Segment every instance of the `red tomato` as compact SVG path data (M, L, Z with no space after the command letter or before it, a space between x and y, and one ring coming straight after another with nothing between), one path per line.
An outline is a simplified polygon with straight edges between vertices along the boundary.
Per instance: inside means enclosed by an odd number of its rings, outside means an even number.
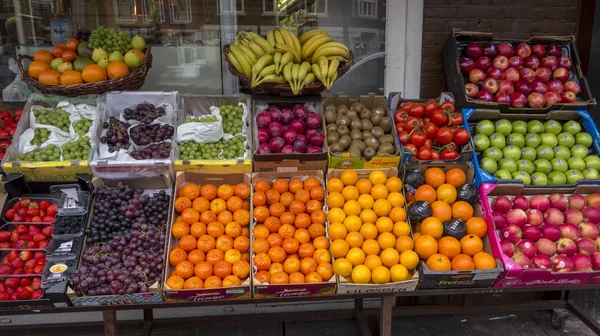
M397 122L409 120L410 116L406 111L400 110L394 114L394 120Z
M396 130L397 134L399 134L405 130L405 126L398 124L396 124Z
M437 133L436 135L436 139L440 144L444 145L448 144L452 142L453 136L453 132L452 128L446 127L442 127L440 128L439 128Z
M418 103L415 103L415 104L411 106L409 113L410 116L415 117L419 117L419 118L423 116L425 112L425 110L422 104Z
M405 131L402 131L398 133L399 140L402 145L404 145L408 143L409 139L409 133Z
M438 151L432 150L431 156L431 160L438 160L440 159L440 155Z
M407 102L403 104L402 104L401 108L406 111L410 110L410 108L416 103L411 102Z
M429 139L433 139L437 133L438 127L434 124L432 122L428 122L425 126L426 126L426 131L425 129L426 135L426 137Z
M426 138L424 145L422 146L430 148L433 146L433 139L428 138L427 140Z
M406 129L409 133L413 131L416 128L418 128L422 126L423 125L422 120L422 119L414 117L412 117L406 121Z
M417 147L415 145L411 144L408 144L404 146L405 150L406 150L413 153L417 153Z
M431 120L436 126L440 127L445 126L448 122L448 117L446 113L445 113L441 110L437 110L433 112L431 116Z
M460 113L452 113L450 116L449 126L462 126L463 122L463 115Z
M417 159L422 160L431 160L432 149L425 147L420 147L417 153Z
M445 160L453 160L457 158L458 158L459 155L457 151L455 146L454 145L452 149L444 148L440 153L440 159Z
M459 145L463 145L467 143L468 143L470 137L469 133L466 129L462 128L456 129L453 135L453 142Z
M412 131L409 137L409 142L417 147L420 147L424 145L426 138L425 133L420 130L416 130Z
M438 105L435 101L431 101L427 103L426 103L424 107L424 114L426 117L430 117L433 112L438 109Z
M455 107L454 103L453 103L449 101L446 101L439 106L439 108L443 111L450 112L455 112Z

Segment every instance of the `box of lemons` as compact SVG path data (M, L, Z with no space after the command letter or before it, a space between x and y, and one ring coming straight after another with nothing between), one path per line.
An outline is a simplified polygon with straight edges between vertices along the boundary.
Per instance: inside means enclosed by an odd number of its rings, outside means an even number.
M336 275L337 293L354 293L408 291L415 290L418 282L418 273L416 269L420 259L413 250L414 245L410 227L406 221L405 198L402 189L403 184L395 168L386 169L363 169L329 170L327 181L328 196L326 202L328 218L328 235L331 240L330 251L334 259L333 268Z
M484 183L481 188L482 208L490 228L495 228L488 236L494 255L499 256L505 270L493 287L504 288L534 286L546 286L557 283L588 285L594 283L600 272L600 253L596 252L598 239L598 230L596 222L600 221L600 195L596 184L587 184L548 192L545 188L526 188L521 184L502 184Z
M418 289L467 288L476 288L489 287L503 270L502 265L492 253L488 232L488 223L483 219L478 188L473 184L474 172L471 163L462 164L444 164L432 166L425 164L408 164L404 173L404 190L408 204L407 211L407 221L413 230L414 244L414 251L420 261Z
M335 293L335 281L327 227L327 215L324 204L327 197L324 175L320 169L311 171L275 172L258 172L252 174L252 216L251 233L252 247L253 293L254 297L313 296L331 295Z
M571 111L558 110L543 114L503 114L498 111L463 109L465 126L470 129L472 136L471 141L477 153L472 160L475 170L475 182L478 186L486 182L495 183L502 180L512 183L523 183L526 188L535 187L555 188L557 186L572 186L582 183L594 182L600 180L600 146L598 129L589 113L583 110Z

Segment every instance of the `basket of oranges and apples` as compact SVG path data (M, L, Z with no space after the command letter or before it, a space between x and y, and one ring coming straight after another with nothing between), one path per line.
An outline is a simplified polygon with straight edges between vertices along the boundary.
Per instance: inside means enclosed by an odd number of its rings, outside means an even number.
M76 96L90 94L97 94L109 91L137 90L141 88L152 63L152 57L150 50L141 36L137 35L131 39L125 32L110 31L102 27L92 31L89 41L72 38L65 44L55 45L51 51L39 49L32 55L20 55L17 62L24 81L46 94L53 94L67 96ZM32 61L26 68L23 63L24 58Z

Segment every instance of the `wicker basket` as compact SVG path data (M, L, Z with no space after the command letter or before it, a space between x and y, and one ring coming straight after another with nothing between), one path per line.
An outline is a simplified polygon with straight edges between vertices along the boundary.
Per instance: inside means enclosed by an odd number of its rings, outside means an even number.
M258 86L254 87L251 86L252 80L251 78L240 72L232 65L228 58L229 44L228 44L223 47L223 56L225 60L227 60L228 67L231 73L239 79L245 87L251 91L258 93L264 93L275 94L285 96L293 96L294 94L289 84L269 83L264 83ZM326 91L326 87L320 81L316 80L302 88L298 95L307 94L319 94L324 91ZM353 54L350 50L350 56L348 62L341 63L338 68L338 80L349 70L353 63Z
M23 59L33 60L33 56L25 55L19 56L17 63L23 79L27 83L33 86L43 93L50 94L68 96L75 96L91 94L98 94L110 91L129 91L138 90L143 86L145 78L152 65L152 55L150 51L151 47L149 45L145 51L145 56L143 61L138 68L124 76L113 80L106 80L99 82L78 84L74 85L50 85L41 83L29 75L22 63Z

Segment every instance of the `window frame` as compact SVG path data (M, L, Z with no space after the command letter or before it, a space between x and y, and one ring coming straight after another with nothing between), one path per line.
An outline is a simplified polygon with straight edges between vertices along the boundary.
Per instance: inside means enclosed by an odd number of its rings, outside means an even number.
M312 15L316 15L318 17L327 18L329 17L328 12L328 0L313 0L316 2L322 2L325 4L324 11L325 12L318 12L318 6L315 6L315 7L317 11L314 12L306 10L306 12ZM308 9L308 0L304 0L304 8L307 9Z
M192 13L191 0L175 0L177 1L186 4L187 10L186 17L187 18L183 20L175 19L175 13L172 9L171 11L170 9L171 17L170 23L179 24L188 24L192 23ZM169 0L169 3L170 7L174 7L173 4L173 0Z
M242 5L241 10L237 10L237 8L234 10L226 10L222 12L221 9L221 1L218 0L216 1L217 5L217 10L216 15L220 15L221 13L228 14L235 14L241 16L246 16L244 0L229 0L232 5L234 1L237 4L239 1Z
M353 16L357 18L370 19L377 19L378 17L378 0L353 0ZM372 15L364 14L361 13L362 4L372 5L373 7L373 13ZM358 11L357 9L358 6Z
M142 5L143 19L144 23L148 23L153 22L153 20L151 16L147 7L147 1L149 1L153 2L155 6L158 6L159 10L159 19L158 23L164 23L166 19L165 15L164 0L155 1L151 0L142 0Z
M134 14L135 12L135 2L130 2L131 6L131 13L126 13L132 17L128 18L121 18L119 12L119 8L117 4L118 0L113 0L113 7L114 11L113 15L115 20L115 23L136 23L137 19Z
M276 4L277 0L273 0L273 6L272 10L268 11L267 12L266 3L265 1L267 0L262 0L262 5L263 9L262 12L262 16L278 16L283 14L285 12L281 11L277 11L277 6Z

